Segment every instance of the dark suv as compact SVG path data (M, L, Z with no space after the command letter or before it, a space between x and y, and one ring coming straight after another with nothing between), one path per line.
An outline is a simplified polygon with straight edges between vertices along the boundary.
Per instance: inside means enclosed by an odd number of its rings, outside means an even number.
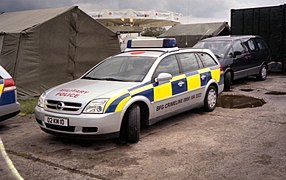
M193 48L206 48L212 50L219 60L223 68L224 72L224 84L225 90L229 90L232 81L241 78L249 76L254 75L260 80L265 80L267 76L267 64L270 60L270 51L267 45L263 39L259 36L219 36L205 39L198 42Z

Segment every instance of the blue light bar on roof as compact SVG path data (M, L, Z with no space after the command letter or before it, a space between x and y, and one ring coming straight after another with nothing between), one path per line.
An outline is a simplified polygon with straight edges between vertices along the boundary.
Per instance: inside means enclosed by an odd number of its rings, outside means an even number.
M174 38L159 38L157 39L138 39L128 40L127 44L127 48L170 48L177 47L176 39Z

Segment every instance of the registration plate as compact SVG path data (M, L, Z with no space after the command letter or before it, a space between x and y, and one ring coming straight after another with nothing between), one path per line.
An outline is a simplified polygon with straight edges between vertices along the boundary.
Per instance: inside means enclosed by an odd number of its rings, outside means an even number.
M62 126L68 126L68 120L67 118L63 118L55 117L45 116L44 120L46 122L44 123L50 124Z

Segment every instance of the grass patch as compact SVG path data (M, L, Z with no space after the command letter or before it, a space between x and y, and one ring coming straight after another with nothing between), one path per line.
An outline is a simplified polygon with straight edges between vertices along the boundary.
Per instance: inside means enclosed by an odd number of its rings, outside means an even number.
M18 100L18 101L20 104L20 111L19 115L22 116L29 115L27 114L32 114L34 113L34 109L37 104L37 102L38 98L29 98L31 99L22 100Z

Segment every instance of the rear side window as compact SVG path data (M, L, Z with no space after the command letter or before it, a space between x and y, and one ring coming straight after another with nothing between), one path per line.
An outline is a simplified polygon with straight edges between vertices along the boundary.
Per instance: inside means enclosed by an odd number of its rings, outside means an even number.
M199 53L196 55L198 55L202 62L204 66L205 67L209 67L218 65L217 64L217 63L211 56L206 53Z
M199 69L199 66L197 62L197 59L194 53L181 53L183 54L179 54L178 57L179 58L182 65L182 69L184 73L197 70Z
M256 47L253 39L248 40L246 43L245 43L251 52L252 51L257 51L258 49Z
M263 50L268 49L268 48L265 42L261 39L256 39L257 44L260 50Z

